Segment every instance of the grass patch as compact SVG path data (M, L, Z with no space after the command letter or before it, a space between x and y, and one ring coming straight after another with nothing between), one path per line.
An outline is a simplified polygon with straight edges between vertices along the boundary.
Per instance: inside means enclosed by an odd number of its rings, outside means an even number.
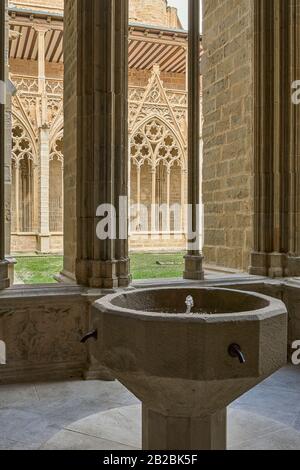
M158 254L150 253L133 253L130 255L131 263L131 271L134 279L137 280L150 279L177 278L182 276L184 269L184 252L180 253L156 253ZM162 264L157 264L158 262Z
M16 273L17 282L20 281L25 284L52 284L56 282L53 276L58 274L62 270L63 264L63 256L45 256L41 257L37 256L32 257L17 257L17 263L15 271Z
M133 279L137 280L150 279L176 278L181 277L184 269L184 261L183 259L184 253L133 253L130 255L131 261L131 268ZM63 265L63 256L41 256L17 257L16 273L17 281L27 284L50 284L56 282L53 276L62 271Z

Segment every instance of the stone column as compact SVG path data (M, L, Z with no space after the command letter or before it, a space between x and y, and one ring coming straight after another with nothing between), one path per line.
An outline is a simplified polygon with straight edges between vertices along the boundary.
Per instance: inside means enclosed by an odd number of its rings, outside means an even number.
M167 176L167 187L166 206L166 221L165 228L163 225L163 230L166 230L168 233L167 237L168 235L169 237L171 227L170 226L170 215L171 215L170 211L171 191L171 167L168 166L166 170Z
M157 171L157 167L155 166L151 168L151 232L152 234L156 233L158 229L157 218L157 214L156 193L156 187Z
M6 259L9 264L8 272L9 274L10 285L14 285L14 272L16 261L15 259L11 257L11 227L12 217L11 208L12 202L11 198L12 182L12 137L11 139L12 131L12 97L17 91L15 87L9 78L9 64L7 59L6 78L6 131L5 142L6 146L5 157L5 249ZM6 20L7 24L6 31L6 40L7 48L12 36L13 36L9 29L9 17L6 11Z
M7 2L1 1L0 4L0 290L9 287L9 264L5 257L5 209L5 161L6 143L5 145L6 137L6 118L5 113L6 89L7 67L7 44L6 40L7 36L6 31L6 12Z
M38 72L39 92L41 99L39 131L40 143L40 167L39 190L39 245L38 243L39 252L44 253L50 253L50 239L49 216L49 188L50 166L49 155L50 151L49 146L49 135L50 129L48 121L47 103L45 61L45 37L48 31L48 28L42 27L36 27L38 35Z
M66 34L73 35L74 41L65 41L65 54L71 53L70 48L76 45L77 51L68 57L73 57L74 61L67 61L65 69L66 82L76 76L76 84L72 85L77 97L76 102L71 97L68 82L66 90L65 101L69 114L65 117L70 123L66 130L67 146L65 152L66 177L65 182L66 197L65 210L65 226L70 225L65 231L65 251L67 255L65 259L64 274L76 280L78 284L98 288L115 288L128 286L131 282L128 253L128 200L119 198L128 198L128 85L127 81L128 43L128 2L124 0L77 0L77 2L66 2L66 13L76 18L75 31L70 24L67 15ZM101 220L99 208L103 205L111 205L114 215L112 220L116 229L116 237L99 240L96 231ZM77 237L74 241L69 227L76 230ZM76 154L71 145L72 138L76 140ZM70 199L72 192L76 200ZM70 184L75 186L70 191Z
M201 209L201 190L200 147L199 143L200 127L200 0L189 0L189 31L188 74L189 89L188 108L188 201L189 206L188 217L188 242L189 244L187 256L185 258L185 266L184 279L199 280L204 279L203 264L203 257L201 252L200 239Z
M254 249L251 256L250 273L273 277L300 276L300 249L299 238L300 220L299 161L300 135L299 131L300 119L300 105L295 105L292 101L292 83L300 78L300 61L298 52L300 36L300 1L289 0L273 2L256 0L255 6L255 99L254 160L255 164L254 177Z

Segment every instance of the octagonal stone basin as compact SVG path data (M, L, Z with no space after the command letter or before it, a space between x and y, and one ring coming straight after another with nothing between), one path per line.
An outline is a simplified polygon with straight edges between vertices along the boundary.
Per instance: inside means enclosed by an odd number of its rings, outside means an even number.
M174 287L131 291L110 295L96 302L93 307L93 324L98 333L97 339L91 343L92 355L143 402L143 449L190 449L226 449L226 408L230 403L285 364L287 356L287 310L281 301L260 294L216 288L178 288ZM239 362L240 357L229 354L231 345L237 346L245 359L244 363ZM185 303L188 296L192 296L194 304L191 314L185 313L187 308Z

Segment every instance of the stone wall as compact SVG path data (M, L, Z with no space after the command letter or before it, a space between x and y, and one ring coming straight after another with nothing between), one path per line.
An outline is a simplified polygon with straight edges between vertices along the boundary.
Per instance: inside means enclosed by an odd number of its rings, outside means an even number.
M11 7L14 5L18 6L19 8L41 10L63 13L64 4L64 0L13 0L8 2Z
M165 88L173 90L186 90L186 75L181 73L160 72L160 77L163 82ZM128 73L129 82L129 86L139 86L144 87L148 82L151 77L151 71L147 70L130 69Z
M237 269L247 270L250 265L250 252L252 247L253 187L253 49L254 27L253 12L254 2L250 0L227 0L220 2L205 0L204 4L203 47L205 54L202 65L203 81L203 109L204 117L203 138L204 142L203 173L203 196L205 208L205 243L204 252L206 263Z
M82 296L79 288L52 286L47 288L27 288L21 287L0 293L0 323L1 339L5 341L7 352L7 366L1 366L0 383L24 381L47 380L53 380L61 378L81 377L88 366L88 355L86 347L80 344L80 340L89 328L89 304Z
M162 26L175 29L178 28L182 28L180 21L177 14L177 9L169 6L167 0L129 0L129 21L134 22L147 24L152 25Z

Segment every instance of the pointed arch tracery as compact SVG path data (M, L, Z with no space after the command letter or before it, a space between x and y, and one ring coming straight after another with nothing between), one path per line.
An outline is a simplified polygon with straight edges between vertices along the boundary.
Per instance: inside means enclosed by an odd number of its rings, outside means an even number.
M49 157L50 161L49 168L49 227L51 233L63 233L63 199L64 201L63 180L64 157L63 148L63 127L54 134L50 140L50 152Z
M23 122L15 116L13 116L12 131L12 158L17 165L22 160L26 158L33 161L36 165L37 158L36 147L35 143L32 138Z
M50 161L54 160L55 158L63 164L64 160L63 145L64 141L63 140L63 129L62 129L55 135L54 135L50 141Z
M185 169L185 153L182 145L172 129L159 116L153 116L147 120L134 131L130 141L131 159L134 165L139 166L148 163L154 168L162 162L169 170L175 163Z
M173 232L177 231L184 232L184 215L186 167L186 161L184 149L175 132L160 116L154 115L140 123L133 132L130 141L131 169L132 180L136 195L137 215L132 231L136 232L143 231L143 227L148 226L149 232ZM180 205L180 227L175 228L176 222L170 211L172 204ZM141 205L148 207L147 223L141 218L145 217L141 212ZM166 214L162 217L159 207L166 206ZM148 185L148 189L144 186Z
M34 194L35 172L37 160L36 146L25 123L17 116L13 114L12 131L12 164L11 168L12 174L12 228L13 232L21 233L32 232L34 229Z

